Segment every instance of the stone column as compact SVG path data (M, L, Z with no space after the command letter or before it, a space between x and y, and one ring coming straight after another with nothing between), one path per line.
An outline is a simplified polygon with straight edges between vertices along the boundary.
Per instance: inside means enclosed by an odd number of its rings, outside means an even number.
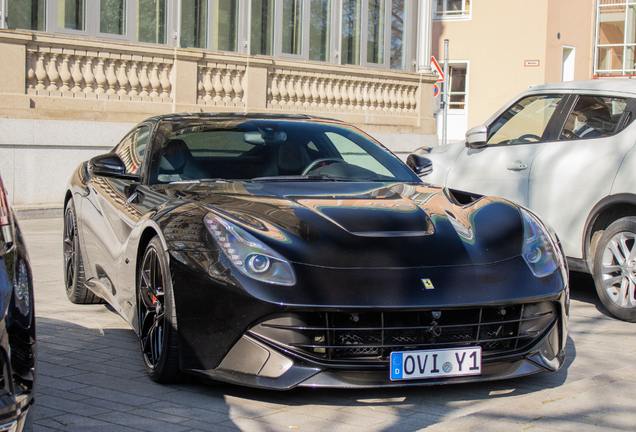
M172 71L173 81L173 85L174 105L185 105L190 107L176 108L177 112L181 110L191 111L191 105L197 104L197 90L198 68L197 58L193 56L192 57L180 55L175 58L173 66L174 70Z
M433 0L419 0L418 23L418 35L417 72L422 73L432 73L430 57L431 59L432 52L432 27L433 5Z
M0 43L0 51L2 54L2 59L0 63L0 93L25 94L26 82L26 49L25 45L20 44Z
M247 111L264 111L267 107L268 72L268 65L265 61L259 64L251 60L246 69L244 77L243 89L245 93L245 105Z

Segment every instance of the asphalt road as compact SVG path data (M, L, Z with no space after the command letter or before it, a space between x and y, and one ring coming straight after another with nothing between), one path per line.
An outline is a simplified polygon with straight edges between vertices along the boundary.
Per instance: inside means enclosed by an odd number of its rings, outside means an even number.
M622 430L636 431L636 325L612 319L600 304L589 276L572 274L572 302L566 366L556 373L536 375L519 379L489 383L398 389L350 390L297 389L286 392L263 391L231 385L204 383L196 380L178 385L156 385L145 374L136 336L123 319L105 305L72 305L64 294L61 245L62 218L21 221L33 266L39 351L39 377L34 431L159 431L163 432L210 431L365 431L408 432L426 429L433 431L569 431L576 432Z

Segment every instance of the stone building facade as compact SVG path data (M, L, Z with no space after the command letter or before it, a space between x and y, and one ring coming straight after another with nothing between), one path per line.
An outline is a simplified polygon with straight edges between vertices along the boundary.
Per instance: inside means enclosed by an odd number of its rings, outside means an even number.
M0 172L13 205L24 212L61 208L62 190L76 166L83 161L110 150L134 124L152 115L179 112L271 112L300 113L340 119L356 125L384 143L395 153L404 155L421 146L437 144L432 94L436 78L429 69L432 0L181 0L177 1L145 0L0 0ZM317 13L323 11L323 20L315 24Z

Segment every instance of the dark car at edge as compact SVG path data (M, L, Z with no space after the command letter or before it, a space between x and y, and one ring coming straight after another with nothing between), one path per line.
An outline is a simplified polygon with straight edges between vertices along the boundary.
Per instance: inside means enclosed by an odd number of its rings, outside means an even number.
M12 208L9 203L1 177L0 180L0 431L18 432L23 431L31 431L34 411L36 384L36 341L33 288L31 268L29 257L24 240Z

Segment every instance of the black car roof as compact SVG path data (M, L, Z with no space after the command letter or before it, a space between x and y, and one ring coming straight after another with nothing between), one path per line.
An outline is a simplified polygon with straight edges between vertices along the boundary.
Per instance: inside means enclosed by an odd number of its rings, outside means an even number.
M311 120L330 121L338 123L344 123L343 121L331 118L301 114L257 113L242 113L238 112L230 113L214 113L210 112L190 113L177 113L154 116L147 119L142 122L151 122L155 123L161 121L169 121L173 120L178 121L200 119L213 119L217 120L228 119L237 119L241 118L245 119L284 120Z

